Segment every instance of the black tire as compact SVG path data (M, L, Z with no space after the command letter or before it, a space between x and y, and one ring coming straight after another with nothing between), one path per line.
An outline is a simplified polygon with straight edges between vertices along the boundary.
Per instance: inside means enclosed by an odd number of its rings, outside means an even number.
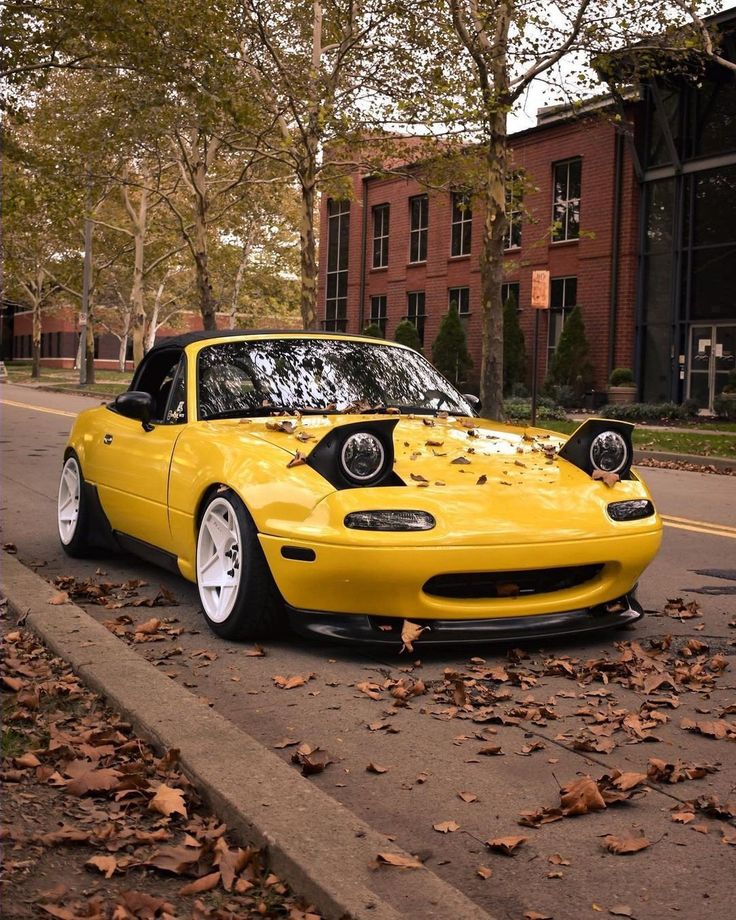
M276 586L259 542L256 528L243 502L233 490L226 489L210 494L202 508L197 536L196 567L202 612L211 630L223 639L248 640L272 637L287 630L283 601ZM201 541L208 539L203 525L211 511L224 512L226 505L236 521L240 534L240 546L234 545L235 557L232 561L239 571L239 582L231 609L223 620L213 619L208 612L208 600L200 583L200 553L205 548ZM213 600L210 594L209 603Z
M90 514L85 487L85 483L79 459L75 452L71 451L65 460L60 479L59 490L57 501L57 528L61 545L64 552L72 558L84 558L92 554L93 548L89 539ZM76 519L72 526L65 528L62 522L62 487L69 470L77 478L78 486L78 500L74 504Z

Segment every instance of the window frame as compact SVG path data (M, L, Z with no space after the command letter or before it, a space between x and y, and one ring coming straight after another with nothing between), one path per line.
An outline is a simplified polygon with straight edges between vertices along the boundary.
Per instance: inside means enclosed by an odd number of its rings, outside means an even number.
M471 255L472 247L472 226L473 214L471 204L471 196L466 192L454 190L451 194L451 239L450 254L451 258L459 258Z
M550 304L547 333L547 365L549 369L567 318L570 312L578 306L577 290L578 282L578 275L566 276L555 277L550 280ZM556 304L554 294L556 284L561 283L562 292L561 303ZM568 289L570 281L574 281L574 294L572 303L565 303L568 299ZM554 344L551 343L551 336L553 329L557 330L558 317L560 321L558 333Z
M345 332L347 328L347 317L350 219L351 203L346 199L335 199L329 198L327 204L327 261L325 277L325 316L322 324L325 331ZM333 231L337 234L334 251L331 245ZM334 292L331 296L331 286Z
M517 177L513 177L511 186L507 186L506 215L506 227L504 233L504 251L517 250L521 248L522 244L522 207L523 195L516 195L514 192L514 185L519 181Z
M389 263L390 203L383 203L372 207L373 223L373 236L372 269L378 269L387 268Z
M387 294L380 295L371 295L370 300L370 304L369 323L377 325L381 330L383 337L386 338L388 312L387 307ZM374 312L374 306L377 301L382 302L378 304L379 308L378 312Z
M580 236L580 219L582 195L582 157L577 156L552 163L552 243L561 243L579 240ZM565 193L563 197L557 198L557 171L564 168L566 172L565 179ZM577 195L570 195L570 168L577 165L579 172L577 179ZM577 226L573 236L570 230L570 213L577 205ZM558 221L558 213L559 209L564 209L564 221Z
M426 264L428 251L429 205L429 197L427 193L409 197L410 236L409 241L409 264ZM419 206L415 214L415 205ZM424 216L424 223L421 222Z
M417 331L421 344L424 345L424 335L426 320L426 292L423 290L419 291L407 291L407 320L413 324ZM412 309L412 298L415 298L413 305L415 309ZM421 313L418 308L421 304Z

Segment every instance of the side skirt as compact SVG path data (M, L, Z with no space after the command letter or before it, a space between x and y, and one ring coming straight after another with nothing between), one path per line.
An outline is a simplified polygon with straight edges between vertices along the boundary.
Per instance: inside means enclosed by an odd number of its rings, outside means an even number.
M176 555L168 552L139 539L117 531L113 531L114 537L120 547L124 550L138 556L148 562L181 576Z

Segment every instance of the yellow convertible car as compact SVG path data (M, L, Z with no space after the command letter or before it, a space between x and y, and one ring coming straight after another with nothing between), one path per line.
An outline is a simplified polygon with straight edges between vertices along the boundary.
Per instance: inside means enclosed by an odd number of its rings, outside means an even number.
M643 615L634 595L637 581L660 547L662 526L645 485L632 470L631 425L592 418L570 436L490 422L477 416L478 399L462 395L415 350L369 337L291 332L197 332L162 340L143 359L128 390L109 404L79 414L66 447L58 497L58 529L65 552L78 557L102 548L132 551L197 583L204 615L213 631L224 638L255 638L291 625L297 632L358 641L396 641L406 618L428 628L422 641L459 642L553 636L629 624Z

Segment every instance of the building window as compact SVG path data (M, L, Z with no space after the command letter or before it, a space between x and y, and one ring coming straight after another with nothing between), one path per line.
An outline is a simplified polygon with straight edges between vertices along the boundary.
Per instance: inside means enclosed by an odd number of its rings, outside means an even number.
M577 277L564 277L551 280L548 337L548 367L550 366L554 353L558 345L567 316L576 305L577 301Z
M553 191L554 195L553 212L553 242L579 239L581 183L581 159L574 159L553 165L554 172Z
M452 309L453 304L461 317L469 315L470 311L469 287L458 287L449 289L448 294L448 309Z
M370 324L375 325L379 327L383 336L386 337L387 311L387 295L370 296Z
M410 198L410 263L425 262L427 258L428 228L428 195L422 195Z
M506 210L507 224L504 236L504 249L513 249L521 247L521 192L518 186L518 177L511 177L511 182L507 189L506 202Z
M330 199L328 203L328 240L326 286L326 306L324 328L329 331L345 332L347 327L347 300L350 201L337 201Z
M467 255L471 253L472 221L472 213L470 196L463 192L452 192L451 253L452 257Z
M383 268L388 266L389 250L389 215L390 207L387 203L373 208L373 268Z
M512 298L518 311L519 310L520 298L520 286L519 282L502 283L502 302L505 307L506 303Z
M426 316L425 313L425 292L409 292L407 295L407 319L415 325L421 343L424 344L424 332Z

